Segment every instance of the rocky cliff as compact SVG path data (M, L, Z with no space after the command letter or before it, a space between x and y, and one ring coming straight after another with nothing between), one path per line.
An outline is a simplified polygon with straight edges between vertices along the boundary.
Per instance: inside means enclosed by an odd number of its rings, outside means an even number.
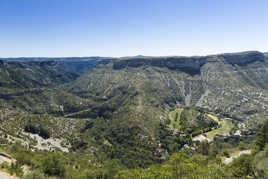
M151 57L137 58L132 58L116 60L113 64L113 69L118 70L126 68L137 68L143 66L148 66L161 67L161 68L165 67L171 70L175 70L185 72L192 75L200 73L200 69L205 63L214 61L215 62L221 62L221 61L229 64L236 65L244 66L251 63L258 61L263 62L265 57L264 58L264 54L256 51L252 51L248 52L236 53L229 54L225 54L212 56L200 57L154 57L156 58Z

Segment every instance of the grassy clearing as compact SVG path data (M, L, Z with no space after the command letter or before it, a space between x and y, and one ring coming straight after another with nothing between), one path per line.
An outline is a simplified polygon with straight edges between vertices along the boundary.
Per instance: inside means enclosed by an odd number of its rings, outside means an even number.
M207 116L215 121L215 122L220 123L219 119L217 119L219 118L211 114L207 114Z
M169 119L170 117L170 123L169 127L175 129L179 129L180 125L179 127L179 124L181 113L183 110L182 108L178 108L174 110L175 111L170 112Z
M231 123L233 122L229 119L224 119L226 120L219 121L219 122L221 126L220 128L213 130L209 132L205 133L207 137L213 140L214 137L218 134L225 134L230 132L230 130L235 126Z

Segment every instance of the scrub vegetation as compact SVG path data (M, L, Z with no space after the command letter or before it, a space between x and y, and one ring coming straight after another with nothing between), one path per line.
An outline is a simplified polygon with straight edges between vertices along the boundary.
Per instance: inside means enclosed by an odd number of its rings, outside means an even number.
M268 130L267 114L268 108L268 63L267 56L260 52L253 51L240 53L213 55L201 57L136 57L114 58L90 57L76 58L54 58L0 59L0 152L0 156L5 158L7 162L0 162L0 169L23 178L61 178L65 179L96 178L251 178L267 178Z

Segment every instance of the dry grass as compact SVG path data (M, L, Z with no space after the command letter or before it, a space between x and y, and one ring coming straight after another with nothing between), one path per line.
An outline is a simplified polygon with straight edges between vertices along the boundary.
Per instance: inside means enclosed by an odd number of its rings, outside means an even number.
M230 132L233 127L232 121L228 119L223 119L225 120L219 121L219 122L221 126L220 128L213 130L209 132L205 133L207 137L213 140L216 135L219 134L225 134Z

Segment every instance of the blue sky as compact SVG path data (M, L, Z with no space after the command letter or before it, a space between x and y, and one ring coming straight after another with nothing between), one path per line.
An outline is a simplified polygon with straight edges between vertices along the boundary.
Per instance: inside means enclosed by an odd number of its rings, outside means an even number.
M200 55L251 50L268 51L268 0L0 0L0 57L43 56L120 56L143 55L161 56L174 55Z

